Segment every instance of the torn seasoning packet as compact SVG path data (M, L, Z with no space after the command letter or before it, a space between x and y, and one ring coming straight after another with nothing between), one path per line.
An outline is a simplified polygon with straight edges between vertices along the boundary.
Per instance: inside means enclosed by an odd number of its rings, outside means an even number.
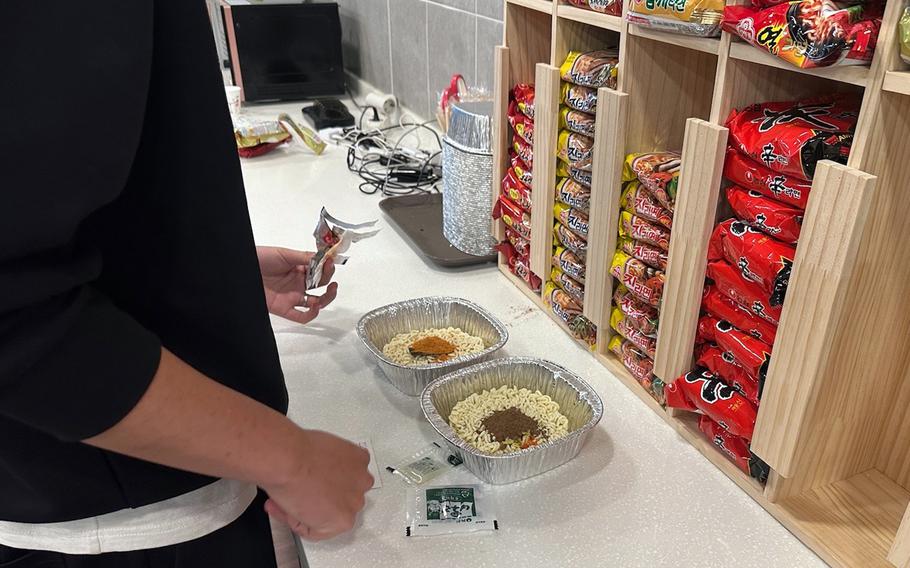
M394 466L387 466L386 470L396 475L409 485L420 485L428 482L451 469L460 465L462 461L458 456L451 452L441 443L433 442Z
M343 264L347 261L346 257L342 262L339 256L347 251L351 244L373 236L378 233L378 229L371 229L377 224L376 220L359 223L351 223L339 220L333 216L323 206L314 234L316 242L316 252L310 262L307 272L307 289L309 290L319 287L323 272L323 268L327 259L331 258L335 260L337 264Z

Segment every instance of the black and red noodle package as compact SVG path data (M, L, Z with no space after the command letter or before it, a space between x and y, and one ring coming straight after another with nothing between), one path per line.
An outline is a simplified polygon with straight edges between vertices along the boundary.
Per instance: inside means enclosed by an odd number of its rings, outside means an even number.
M503 179L501 185L502 195L508 198L523 210L530 213L531 209L531 192L530 188L518 180L513 170L509 169Z
M621 250L617 250L613 257L610 272L612 276L618 280L637 298L654 307L659 307L662 295L665 277L664 273L648 266Z
M659 312L652 306L642 301L630 292L626 286L619 284L613 294L613 300L614 304L624 315L629 322L644 335L656 338L659 321Z
M742 221L735 219L731 219L721 223L716 226L709 243L708 256L709 261L725 259L737 268L745 279L759 284L766 293L770 307L780 307L784 301L795 255L795 247L772 238Z
M753 314L744 307L720 292L715 285L707 285L704 290L702 301L702 309L711 316L728 321L736 327L768 345L773 346L776 335L777 326Z
M717 423L707 416L703 415L699 417L698 427L707 439L732 461L736 464L738 468L760 482L765 483L770 472L769 466L751 452L747 441L730 433Z
M534 121L518 109L518 105L516 101L512 101L509 106L507 119L510 125L516 134L529 144L533 145L534 127Z
M788 62L799 68L814 68L835 65L867 65L871 62L881 24L883 2L856 3L846 7L831 0L798 0L759 7L735 5L725 7L722 26L725 31L738 36L754 46Z
M731 385L758 407L760 398L760 384L757 378L751 376L741 367L737 363L729 352L723 351L716 344L702 344L696 348L696 364L706 368L712 373L722 378L726 383Z
M764 382L771 359L771 346L767 345L733 326L729 322L709 316L704 316L699 320L697 336L700 341L716 344L724 353L729 354L729 358L739 366L750 376L756 379L760 383Z
M497 251L503 254L511 272L527 283L534 292L539 291L542 284L541 279L530 270L528 257L519 255L512 245L508 242L503 242L495 246Z
M531 238L531 218L529 214L523 210L516 204L504 195L501 195L494 205L492 215L494 219L502 219L506 226L511 228L522 237L528 240Z
M738 218L766 234L786 243L795 244L798 240L804 215L801 208L766 197L758 192L744 189L736 186L731 186L726 191L728 202Z
M720 378L704 368L696 367L695 369L681 376L665 386L664 393L668 407L701 412L716 422L726 431L751 441L757 416L757 409L749 400Z
M724 177L742 188L756 192L786 204L792 205L804 210L808 202L808 198L811 187L811 182L782 174L773 170L750 158L731 147L727 151L724 167Z
M519 83L514 86L512 90L512 98L516 103L518 110L533 121L534 118L534 110L535 90L533 84L529 84Z
M770 305L767 292L757 283L747 280L743 277L739 270L725 260L708 262L706 274L708 278L712 280L718 291L755 315L777 326L780 320L782 305L774 306Z
M805 180L812 180L818 161L826 159L845 164L849 154L859 111L860 101L859 97L844 95L827 95L801 101L774 102L755 104L732 113L726 124L732 144L745 155L774 171Z

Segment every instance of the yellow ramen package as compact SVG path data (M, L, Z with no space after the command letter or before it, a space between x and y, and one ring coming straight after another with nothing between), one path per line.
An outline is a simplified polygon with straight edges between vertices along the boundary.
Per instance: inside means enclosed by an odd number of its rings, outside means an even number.
M663 31L703 37L719 37L721 30L721 24L725 4L724 0L631 0L627 14L627 20L631 23Z

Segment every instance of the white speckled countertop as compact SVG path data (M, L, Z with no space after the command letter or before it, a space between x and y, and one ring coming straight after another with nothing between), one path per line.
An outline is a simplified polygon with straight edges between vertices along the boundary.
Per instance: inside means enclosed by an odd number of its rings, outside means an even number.
M300 145L244 162L243 168L256 242L313 250L312 230L323 204L337 217L351 221L381 218L380 235L352 246L350 263L338 269L339 299L306 328L275 318L273 322L291 397L290 416L303 426L331 431L354 440L370 439L380 468L397 463L436 438L420 412L417 399L400 394L384 377L360 346L354 330L357 320L370 309L396 301L430 295L458 295L483 305L504 322L512 335L504 353L548 358L580 374L604 398L605 416L578 458L554 471L513 485L488 488L497 501L500 530L496 534L408 538L404 536L406 485L382 469L382 487L369 492L367 507L355 532L330 542L304 545L311 568L368 566L559 567L817 567L825 564L679 436L499 274L494 265L464 270L439 269L423 261L378 209L379 197L360 194L356 177L345 169L344 151L334 147L318 158ZM253 107L249 114L275 117L280 109L299 117L300 104ZM439 482L478 483L470 473L458 467Z

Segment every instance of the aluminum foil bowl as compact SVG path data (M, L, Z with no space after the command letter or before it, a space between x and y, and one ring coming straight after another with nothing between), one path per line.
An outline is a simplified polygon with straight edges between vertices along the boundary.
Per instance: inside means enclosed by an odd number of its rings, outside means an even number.
M375 309L363 316L357 325L358 336L376 359L377 363L391 383L403 393L417 397L429 383L441 376L471 364L486 360L505 345L508 339L508 332L502 324L482 307L466 300L452 297L426 297L396 303ZM455 358L445 362L415 366L407 366L394 363L384 356L382 349L395 335L414 330L447 327L457 327L469 334L482 338L487 348L482 352Z
M546 360L523 357L510 357L477 364L449 374L430 384L422 393L421 402L422 409L429 422L446 441L453 452L462 458L467 468L483 481L493 484L505 484L535 476L565 464L576 456L603 415L603 403L592 387L576 375L562 367ZM566 437L513 453L493 455L478 450L460 438L449 425L448 417L455 404L473 394L505 385L522 387L548 395L560 405L560 411L569 419L569 433Z

